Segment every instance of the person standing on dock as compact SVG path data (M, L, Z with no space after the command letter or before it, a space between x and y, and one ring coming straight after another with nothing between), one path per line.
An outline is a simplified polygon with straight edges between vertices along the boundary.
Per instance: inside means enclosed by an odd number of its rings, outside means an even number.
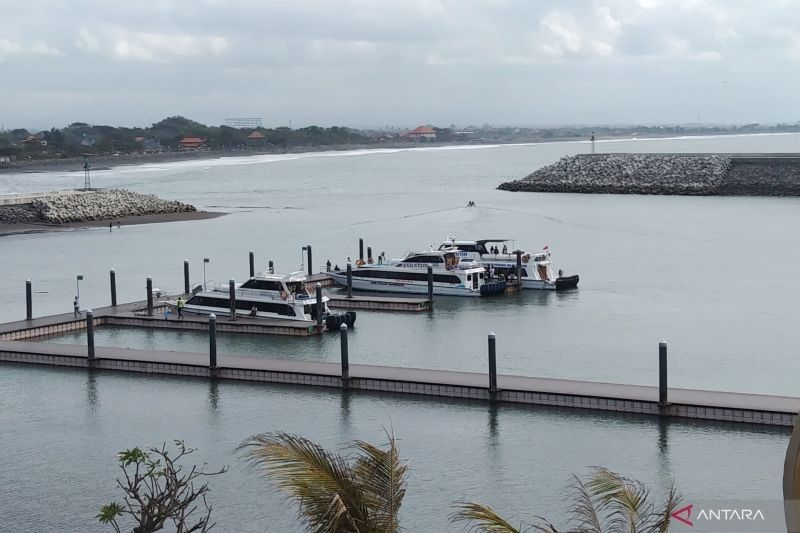
M176 308L178 313L178 317L179 319L183 319L183 309L185 304L182 298L183 297L179 297L176 304Z
M79 301L77 296L75 296L73 301L74 317L77 318L82 316L82 314L79 308Z
M112 223L110 220L109 225L109 230L111 233L112 229Z

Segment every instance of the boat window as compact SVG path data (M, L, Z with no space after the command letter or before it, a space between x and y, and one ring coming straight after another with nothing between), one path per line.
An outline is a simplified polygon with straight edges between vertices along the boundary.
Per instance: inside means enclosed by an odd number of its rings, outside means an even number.
M458 250L462 251L471 252L478 252L478 246L473 244L459 244L461 245L457 245Z
M352 276L355 278L390 279L401 281L423 281L427 282L428 278L427 272L409 272L370 270L362 270L352 271ZM439 274L434 274L433 277L434 282L441 283L462 284L462 279L455 275Z
M259 312L267 312L285 316L296 316L294 309L289 304L256 301L236 300L236 306L237 310L250 312L254 305ZM188 305L194 305L206 307L220 308L226 310L230 309L230 300L226 298L220 298L205 296L194 296L185 303Z
M294 294L301 293L305 292L304 282L287 282L286 284L288 289L290 293Z
M272 280L254 279L250 279L241 285L241 288L264 290L277 291L284 290L281 282Z
M480 244L476 246L477 252L480 254L488 254L485 244Z
M471 274L467 274L467 277L466 278L468 281L472 279L472 278Z
M421 263L442 263L443 261L442 257L437 255L417 255L406 258L402 262Z

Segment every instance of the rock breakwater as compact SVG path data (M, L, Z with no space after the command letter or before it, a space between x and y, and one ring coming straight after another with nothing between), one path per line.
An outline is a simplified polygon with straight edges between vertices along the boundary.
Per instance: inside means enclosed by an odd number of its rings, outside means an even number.
M757 195L800 196L800 155L792 154L773 156L754 154L625 154L587 154L565 157L553 164L539 169L522 179L501 184L498 189L512 191L675 195Z
M47 224L64 224L108 220L136 216L188 212L197 211L194 206L176 201L161 199L154 195L141 194L122 189L105 189L101 190L77 191L71 194L60 193L32 199L30 203L0 206L0 223Z

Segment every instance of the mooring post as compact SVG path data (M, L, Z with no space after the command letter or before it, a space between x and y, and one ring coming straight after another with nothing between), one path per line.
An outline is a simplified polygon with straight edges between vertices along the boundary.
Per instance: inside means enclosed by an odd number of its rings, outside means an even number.
M668 404L668 382L667 359L667 345L666 341L659 342L659 407L663 410L667 408Z
M268 266L269 274L274 274L274 264L272 260L269 260L268 262Z
M339 326L340 335L341 355L341 380L343 389L347 389L349 386L349 358L348 335L348 326L344 323Z
M351 263L348 262L347 267L347 298L352 298L352 267Z
M316 296L316 311L317 331L320 335L322 333L323 313L322 288L322 284L318 282L315 284Z
M488 348L489 370L489 392L492 397L497 393L497 381L496 358L496 336L494 332L490 332L488 336Z
M373 264L372 254L372 250L371 246L368 246L367 249L367 263L371 264L372 262Z
M433 298L433 272L432 265L429 264L427 268L428 295L428 304L432 307L434 299Z
M112 307L117 307L116 281L115 270L111 268L110 273L110 282L111 304Z
M235 280L230 278L229 283L229 289L230 311L230 318L235 320L236 316L236 308L235 285Z
M255 275L254 251L250 250L249 253L249 275L252 279Z
M359 259L363 261L364 257L364 242L363 238L359 238Z
M26 279L26 320L32 320L32 283L30 279Z
M183 272L184 274L184 294L189 294L191 290L190 284L189 269L189 260L184 260Z
M515 252L516 256L516 273L517 283L518 287L522 288L522 278L521 274L522 270L522 253L519 249Z
M147 316L153 316L153 291L152 278L148 276L146 280L147 300Z
M216 327L216 315L212 313L209 316L209 367L212 371L216 370L217 364L217 350Z
M87 354L88 360L91 364L95 359L94 325L93 320L93 311L89 308L86 312L86 322L87 344Z

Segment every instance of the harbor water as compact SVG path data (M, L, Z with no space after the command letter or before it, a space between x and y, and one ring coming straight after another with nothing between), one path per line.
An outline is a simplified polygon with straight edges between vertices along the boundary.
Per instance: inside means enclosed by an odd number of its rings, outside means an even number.
M361 312L350 340L350 362L477 371L486 370L486 334L497 332L500 373L638 384L657 384L657 343L666 339L670 346L670 386L798 396L796 301L800 286L795 266L800 260L795 235L800 225L800 199L759 197L686 197L512 193L495 190L496 184L523 176L565 155L589 151L587 142L275 155L122 167L92 174L94 187L122 187L229 213L219 219L27 234L1 237L0 321L24 319L24 279L33 280L35 316L70 311L79 273L82 308L109 305L108 270L116 269L119 301L142 299L147 275L163 290L181 290L183 259L190 260L192 282L203 282L203 257L207 282L246 279L248 251L254 250L261 270L271 258L280 273L300 269L303 245L312 244L316 270L357 257L359 236L377 253L393 257L440 243L444 238L506 238L530 252L549 244L554 268L581 275L579 290L560 293L526 291L500 298L437 298L433 313ZM412 531L447 531L447 503L464 497L485 502L508 514L529 512L558 519L565 506L562 489L573 473L585 473L588 466L603 465L652 483L661 491L673 476L685 494L697 497L778 499L787 432L709 424L660 423L655 419L403 398L276 387L24 367L3 364L0 374L0 473L0 517L10 517L11 531L50 530L102 531L92 519L98 507L113 495L114 452L129 446L181 438L200 448L199 459L233 465L229 473L212 481L221 531L297 531L281 497L232 455L236 444L253 433L278 430L297 432L333 446L355 438L380 441L383 427L393 427L413 468L403 522ZM800 135L746 136L599 142L598 152L792 152L800 145ZM293 338L220 335L220 351L297 359L338 360L337 336ZM98 328L97 344L201 352L208 346L203 333ZM82 172L0 174L0 194L81 186ZM53 338L51 342L83 342L82 333Z

